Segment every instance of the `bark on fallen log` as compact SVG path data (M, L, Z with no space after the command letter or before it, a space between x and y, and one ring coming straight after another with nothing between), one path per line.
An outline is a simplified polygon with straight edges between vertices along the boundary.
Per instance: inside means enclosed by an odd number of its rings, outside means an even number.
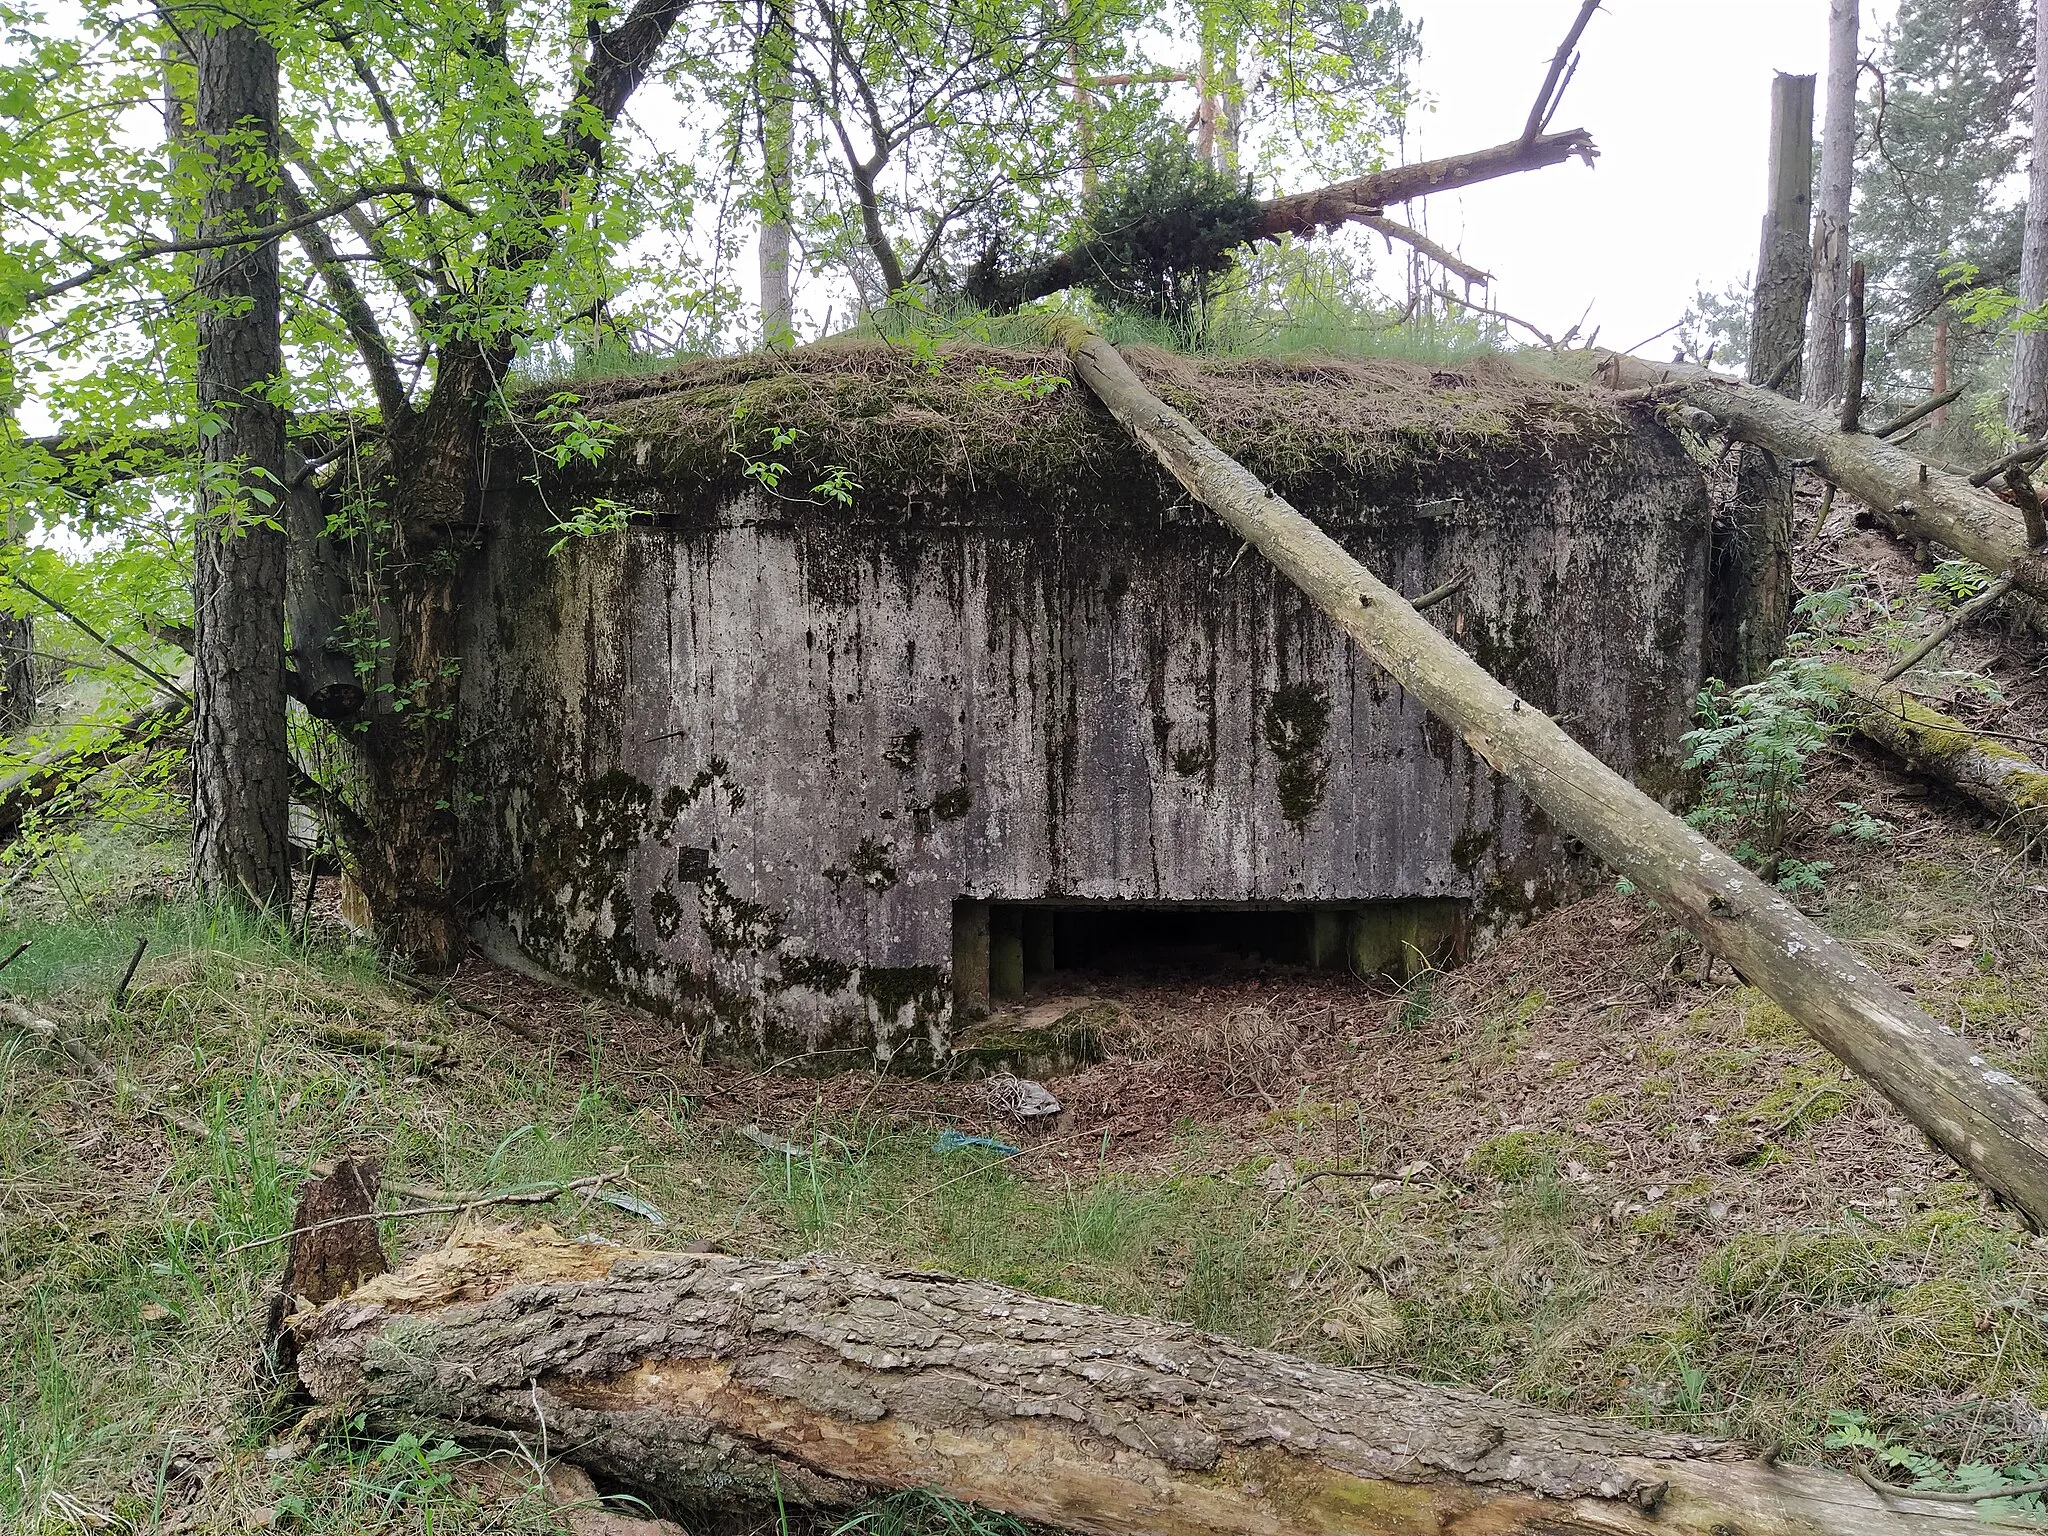
M1831 667L1826 678L1841 691L1845 716L1858 733L1897 756L1914 770L1952 788L2030 837L2048 829L2048 774L2019 750L1971 731L1967 725L1923 703L1893 685L1846 667Z
M833 1508L883 1489L925 1488L1085 1536L1446 1536L1652 1536L1962 1536L1978 1524L1970 1511L1881 1496L1840 1472L1769 1465L1725 1443L1555 1416L1469 1391L1304 1361L1160 1322L933 1274L867 1271L825 1256L779 1261L566 1242L544 1227L533 1234L481 1230L292 1322L301 1381L316 1399L388 1421L425 1421L470 1444L545 1443L606 1480L691 1508L786 1501Z
M2017 588L2035 598L2048 601L2048 553L2029 549L2021 512L1963 476L1932 467L1899 447L1867 434L1842 432L1833 418L1771 392L1682 365L1658 365L1611 353L1601 361L1600 378L1615 389L1653 388L1666 398L1706 412L1732 437L1767 448L1782 458L1808 463L1820 475L1861 500L1910 536L1939 542L1992 571L2011 570Z
M2037 1229L2048 1225L2048 1107L2010 1074L1995 1067L1887 983L1858 954L1572 739L1556 722L1515 695L1318 528L1149 392L1110 344L1074 320L1050 324L1070 353L1077 375L1174 477L1279 569L1429 711L1458 730L1473 751L1516 784L1564 830L1678 916L1695 934L1889 1100L1962 1166L2025 1213ZM1765 390L1744 391L1787 406Z
M1249 241L1277 239L1285 235L1307 236L1348 223L1380 218L1389 205L1559 163L1577 156L1590 165L1599 153L1588 131L1576 129L1541 136L1531 141L1514 141L1465 154L1396 167L1342 183L1262 201ZM1008 308L1057 293L1086 281L1094 270L1091 248L1085 245L1022 270L989 279L984 291L970 295L982 304Z

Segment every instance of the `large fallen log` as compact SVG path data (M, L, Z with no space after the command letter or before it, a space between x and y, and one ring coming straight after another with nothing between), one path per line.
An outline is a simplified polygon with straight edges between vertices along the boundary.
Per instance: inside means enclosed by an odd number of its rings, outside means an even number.
M1916 536L1938 542L1994 572L2011 570L2016 587L2035 598L2048 602L2048 551L2029 550L2021 512L1967 478L1933 467L1897 446L1869 434L1842 431L1837 419L1766 390L1684 365L1660 365L1609 353L1600 364L1600 379L1615 389L1652 389L1661 397L1704 411L1732 437L1764 447L1782 458L1810 464L1814 471Z
M85 739L51 747L27 759L0 780L0 840L14 835L31 813L92 774L119 762L190 715L188 701L168 698L148 705Z
M1262 201L1247 241L1278 239L1285 235L1308 236L1349 223L1380 220L1390 205L1581 157L1590 166L1598 152L1588 131L1577 129L1501 144L1469 153L1395 167L1352 180ZM1085 244L1024 269L988 279L984 289L970 295L978 302L1007 309L1084 283L1095 271L1094 248Z
M823 1255L783 1261L566 1242L545 1228L531 1234L479 1230L292 1322L299 1378L316 1400L391 1423L423 1420L470 1444L546 1444L608 1481L684 1506L847 1505L879 1489L924 1488L1086 1536L1444 1536L1648 1536L1658 1532L1705 1536L1962 1536L1980 1523L1966 1509L1882 1496L1840 1472L1771 1465L1726 1443L1556 1416L1463 1390L1304 1361L1170 1324L933 1274L867 1271Z
M1972 731L1967 725L1923 703L1892 684L1843 666L1829 667L1825 677L1840 691L1844 716L1860 735L1893 753L1915 771L1943 783L2031 838L2048 831L2048 774L2022 751Z
M1669 909L1702 940L1889 1100L1962 1166L2025 1213L2037 1229L2048 1224L2048 1107L2017 1079L1981 1056L1883 980L1863 959L1705 837L1668 812L1571 738L1554 720L1516 696L1329 537L1148 391L1113 346L1075 320L1050 323L1071 356L1077 376L1178 481L1280 570L1430 712L1459 731L1474 752L1515 783L1563 829ZM1788 404L1762 390L1744 392Z

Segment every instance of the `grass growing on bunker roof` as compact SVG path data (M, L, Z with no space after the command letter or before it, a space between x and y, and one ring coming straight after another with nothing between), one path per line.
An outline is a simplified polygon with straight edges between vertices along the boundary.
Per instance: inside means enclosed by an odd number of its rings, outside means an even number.
M926 342L913 345L855 336L789 352L692 361L664 371L576 383L577 409L605 423L614 443L604 458L563 470L578 483L658 484L674 495L735 493L750 484L748 463L779 462L790 472L775 493L797 502L835 467L858 483L855 511L971 493L1069 499L1126 493L1134 471L1166 490L1163 477L1071 378L1065 354L1049 347ZM1612 449L1626 429L1615 412L1582 387L1542 376L1507 359L1483 357L1449 368L1403 361L1294 356L1197 357L1132 346L1126 354L1149 385L1225 449L1283 489L1302 493L1323 482L1360 481L1415 488L1427 467L1447 461L1542 465ZM536 411L553 390L524 397L522 412Z

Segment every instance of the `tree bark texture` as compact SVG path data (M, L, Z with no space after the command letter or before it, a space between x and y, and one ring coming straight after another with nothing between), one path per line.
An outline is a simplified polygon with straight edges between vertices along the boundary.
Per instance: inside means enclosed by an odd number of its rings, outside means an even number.
M1738 452L1733 494L1716 516L1711 543L1713 605L1709 615L1709 670L1738 686L1761 677L1784 648L1793 598L1792 541L1793 476L1769 449L1747 444ZM1763 222L1752 316L1749 381L1797 398L1810 282L1809 211L1812 169L1813 77L1778 74L1773 83L1767 212Z
M1971 1512L1881 1497L1840 1472L1768 1465L1725 1443L1555 1416L1463 1390L1308 1362L1170 1324L933 1274L869 1272L825 1255L784 1261L567 1243L545 1228L530 1234L480 1230L293 1322L300 1378L317 1400L416 1424L423 1416L473 1444L546 1443L597 1474L684 1507L845 1506L877 1490L925 1488L1084 1536L1652 1536L1962 1535L1976 1524Z
M0 610L0 732L17 730L31 723L35 709L34 630L32 618ZM20 398L11 343L5 328L0 326L0 431L10 442L19 441L16 422ZM25 521L9 517L0 528L0 544L18 548L26 531Z
M1289 235L1305 237L1352 222L1384 216L1387 206L1580 157L1590 165L1598 153L1588 132L1572 130L1504 144L1462 155L1411 164L1310 191L1263 201L1252 240L1267 240ZM1059 292L1086 280L1092 270L1090 252L1083 246L997 280L994 289L977 300L1011 308Z
M1697 936L1887 1098L1965 1168L2040 1224L2048 1223L2048 1106L1897 992L1860 957L1694 829L1688 827L1573 740L1557 723L1516 696L1312 523L1150 393L1111 345L1074 321L1056 327L1082 381L1175 478L1280 570L1425 708L1458 731L1474 752L1517 785L1562 829L1677 915Z
M1918 538L1936 541L1994 572L2011 569L2017 589L2035 598L2048 600L2048 558L2028 550L2024 523L2019 510L1965 478L1930 466L1907 451L1866 433L1841 433L1838 421L1770 392L1682 365L1652 364L1608 353L1600 364L1600 378L1615 389L1647 388L1705 413L1731 436L1802 462Z
M206 894L268 904L288 898L290 890L284 664L285 647L284 418L269 394L282 371L277 250L275 239L208 250L198 260L198 404L219 429L204 437L195 566L194 846L196 878ZM215 237L276 222L274 194L265 186L277 160L278 70L272 44L253 26L199 24L192 37L197 74L192 149L211 158L199 212L202 233Z
M1960 721L1919 701L1898 687L1846 667L1830 668L1829 679L1842 692L1844 713L1859 734L1894 754L1913 770L1941 782L2029 837L2048 830L2048 773L2016 748L1977 734Z
M1847 316L1846 304L1851 256L1850 223L1854 172L1855 116L1858 75L1859 0L1830 0L1828 69L1818 190L1812 228L1811 347L1802 396L1808 404L1823 408L1839 403L1843 396Z
M2034 311L2048 303L2048 26L2037 26L2032 106L2032 147L2020 272L2020 296L2024 309ZM2027 329L2017 332L2007 407L2007 425L2024 442L2048 435L2048 329Z
M794 144L793 34L786 0L771 0L762 45L761 109L766 203L759 234L758 265L763 346L773 349L788 349L795 340L790 274L791 227L790 222L791 172Z
M339 721L355 718L365 702L366 692L352 656L342 648L346 621L356 606L348 588L346 555L327 531L327 507L319 489L292 470L285 503L287 539L287 614L291 636L292 694L317 719Z

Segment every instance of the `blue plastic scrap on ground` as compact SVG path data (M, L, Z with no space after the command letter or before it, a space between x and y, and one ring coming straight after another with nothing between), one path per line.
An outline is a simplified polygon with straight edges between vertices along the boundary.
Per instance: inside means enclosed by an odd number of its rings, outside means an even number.
M988 1136L963 1133L950 1129L943 1129L934 1142L933 1151L943 1154L974 1148L982 1148L995 1151L1006 1157L1020 1156L1024 1149Z

